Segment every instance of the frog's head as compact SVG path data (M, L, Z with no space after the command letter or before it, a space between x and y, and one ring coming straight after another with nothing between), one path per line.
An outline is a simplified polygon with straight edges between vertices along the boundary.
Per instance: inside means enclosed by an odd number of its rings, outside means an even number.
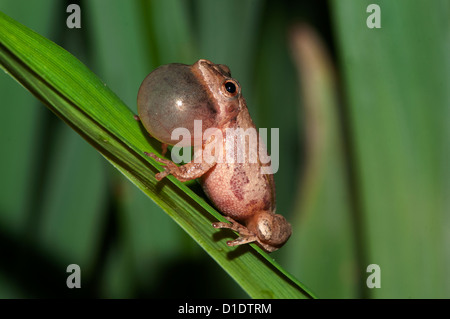
M208 60L201 59L192 66L193 71L197 76L206 88L211 99L215 104L218 112L217 117L216 127L221 128L226 123L235 118L244 106L244 100L241 93L241 87L238 81L232 78L230 70L227 65L219 64L215 64Z
M192 65L175 63L162 66L156 69L145 78L140 87L137 100L139 117L147 131L154 137L163 142L171 145L186 146L196 142L201 142L202 136L196 136L194 128L195 120L202 120L202 132L209 128L222 128L224 124L235 118L244 105L239 83L231 77L230 71L227 66L213 63L207 60L202 59ZM180 144L181 136L171 133L178 128L184 128L189 131L191 138Z

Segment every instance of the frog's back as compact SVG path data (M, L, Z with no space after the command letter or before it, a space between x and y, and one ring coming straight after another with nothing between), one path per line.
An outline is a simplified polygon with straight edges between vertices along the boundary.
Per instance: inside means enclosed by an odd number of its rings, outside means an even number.
M201 179L202 185L205 192L209 198L214 198L214 203L216 207L226 215L237 220L245 220L254 215L255 212L260 211L274 212L275 208L275 188L272 174L261 174L259 165L255 164L241 163L231 164L223 163L219 163L204 175Z
M201 182L204 190L208 197L214 200L215 206L226 215L234 219L242 221L247 219L259 211L274 212L276 207L275 200L275 186L273 174L263 174L261 168L265 165L270 165L270 163L262 164L259 157L259 151L258 147L262 148L261 152L265 154L266 150L245 107L234 123L227 128L241 133L249 129L253 131L256 137L259 142L244 145L244 152L246 152L245 161L239 161L237 157L237 153L238 143L234 149L234 162L226 162L226 146L224 140L224 160L218 163L201 178ZM225 128L223 134L226 140L227 135ZM267 172L268 166L263 167ZM254 156L249 155L251 152Z

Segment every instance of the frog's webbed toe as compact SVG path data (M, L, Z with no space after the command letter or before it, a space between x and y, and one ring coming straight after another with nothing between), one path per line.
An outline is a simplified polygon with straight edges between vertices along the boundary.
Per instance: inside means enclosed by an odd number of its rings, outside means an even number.
M150 157L154 159L158 162L162 164L166 165L163 171L157 174L156 173L156 178L158 181L170 174L171 174L179 169L178 168L174 163L169 160L161 158L152 153L150 153L144 152L145 155Z

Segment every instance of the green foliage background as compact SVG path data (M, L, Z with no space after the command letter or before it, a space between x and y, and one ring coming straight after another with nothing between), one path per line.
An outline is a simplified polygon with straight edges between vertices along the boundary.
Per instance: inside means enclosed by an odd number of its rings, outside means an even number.
M280 127L280 169L276 175L278 211L292 221L294 232L288 243L272 256L320 297L340 298L363 297L397 298L450 296L450 282L445 272L449 265L450 181L449 157L450 79L450 2L445 0L423 0L371 1L349 0L308 2L296 1L136 1L81 1L82 29L66 29L66 7L71 1L42 0L33 2L0 0L1 11L65 48L86 64L135 112L137 91L143 78L158 65L175 62L191 64L201 57L228 65L241 84L252 116L258 127ZM0 75L1 118L0 148L0 297L88 296L93 297L247 297L244 291L180 228L157 206L102 158L100 154L9 77ZM296 22L310 23L318 32L332 58L316 84L305 66L297 68L289 34ZM65 287L66 267L74 262L82 268L82 289L70 290ZM366 8L371 3L379 4L382 11L382 29L368 29ZM366 268L371 262L381 266L381 289L368 289ZM311 105L306 88L318 90Z

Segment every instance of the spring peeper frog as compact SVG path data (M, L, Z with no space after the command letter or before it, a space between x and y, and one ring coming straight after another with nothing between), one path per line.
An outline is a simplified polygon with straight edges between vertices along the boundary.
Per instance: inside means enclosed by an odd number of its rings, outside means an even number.
M191 133L190 143L200 143L201 148L194 152L194 160L181 166L153 154L145 153L164 165L166 169L155 176L159 180L170 174L181 181L185 181L198 178L207 196L230 223L217 222L212 225L216 228L229 228L239 233L240 237L226 243L233 246L254 242L268 252L275 251L287 241L291 234L291 226L282 215L276 214L274 177L270 170L270 163L263 164L258 154L255 162L251 161L249 155L255 155L256 145L265 149L264 142L258 137L257 143L251 143L250 138L243 143L234 143L234 149L227 149L225 143L230 131L237 132L241 129L256 129L248 111L239 83L233 78L227 66L201 59L192 65L170 64L159 67L146 77L140 87L137 100L139 117L143 125L150 134L164 144L180 146L180 140L171 135L174 129L182 127ZM202 151L215 142L224 143L222 152L212 151L213 157L206 161L202 156ZM220 134L213 137L196 134L195 121L201 121L202 133L209 129ZM239 151L246 155L244 160L238 161L236 157ZM224 160L227 152L232 155L232 160ZM265 173L260 172L262 167L266 169ZM218 138L225 135L223 141Z

